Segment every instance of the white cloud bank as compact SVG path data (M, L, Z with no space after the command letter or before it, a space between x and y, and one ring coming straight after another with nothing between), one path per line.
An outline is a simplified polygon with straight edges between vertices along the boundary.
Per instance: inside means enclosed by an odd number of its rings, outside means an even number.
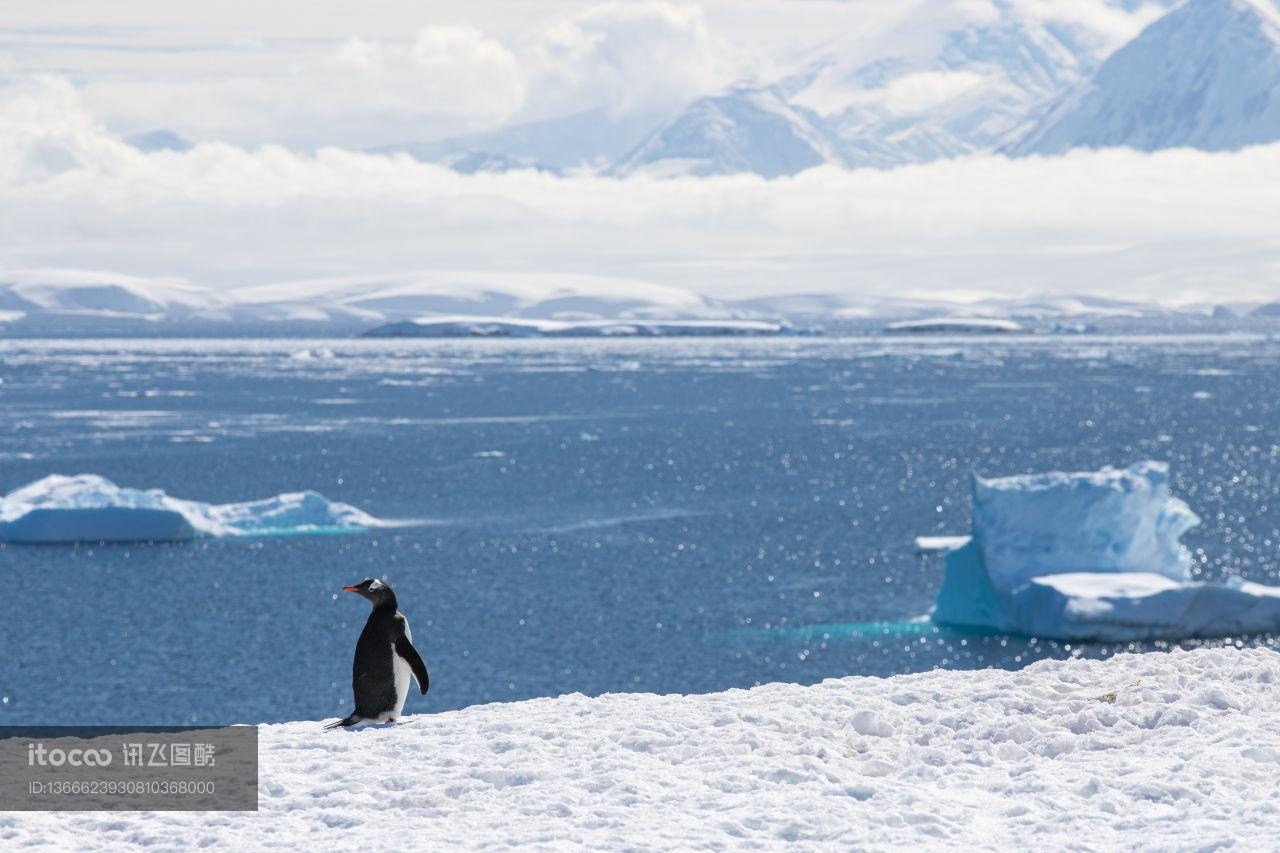
M1166 302L1274 298L1280 291L1280 247L1273 238L1280 205L1272 180L1280 167L1280 145L1217 154L1180 150L1148 154L1117 150L1018 160L978 157L884 171L847 171L826 167L771 182L754 176L658 181L555 176L530 172L465 176L403 157L379 157L327 147L311 157L272 146L250 150L214 142L184 152L138 153L102 128L66 82L48 79L0 91L0 268L63 267L106 269L142 275L174 275L228 287L280 279L417 269L482 268L628 276L720 296L819 292L874 295L958 291L1010 293L1068 292L1156 298Z
M195 139L225 139L248 145L267 140L306 150L326 143L358 148L408 141L419 141L596 109L616 115L642 113L659 117L731 82L740 70L731 60L728 44L713 36L701 7L648 0L599 4L530 22L525 32L500 36L469 22L430 23L434 16L421 11L402 33L344 37L301 51L291 42L278 47L281 55L292 55L287 67L272 66L263 55L268 46L213 54L203 73L86 74L79 88L88 104L115 127L128 132L164 126ZM243 74L227 73L241 63L249 67Z

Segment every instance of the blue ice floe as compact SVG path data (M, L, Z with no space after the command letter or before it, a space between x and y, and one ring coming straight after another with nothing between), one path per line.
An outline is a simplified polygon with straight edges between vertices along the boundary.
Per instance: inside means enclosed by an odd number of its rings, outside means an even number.
M1192 581L1191 558L1179 538L1201 521L1184 502L1170 496L1167 464L1147 461L1126 468L1077 473L1053 473L974 480L972 538L966 545L947 553L945 577L933 613L934 622L1056 639L1119 641L1190 638L1280 631L1280 588L1234 579L1221 583Z
M51 475L0 497L0 542L31 544L89 542L176 541L207 537L234 537L355 531L389 524L347 504L331 501L312 491L283 494L263 500L224 504L211 504L171 497L159 489L144 490L119 486L98 475L86 474L74 476Z

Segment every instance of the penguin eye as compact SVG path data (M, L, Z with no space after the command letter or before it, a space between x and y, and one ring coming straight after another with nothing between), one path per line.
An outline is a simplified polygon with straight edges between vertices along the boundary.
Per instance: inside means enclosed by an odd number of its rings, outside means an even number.
M375 579L371 581L369 586L369 590L377 590L383 588L383 583L379 580Z

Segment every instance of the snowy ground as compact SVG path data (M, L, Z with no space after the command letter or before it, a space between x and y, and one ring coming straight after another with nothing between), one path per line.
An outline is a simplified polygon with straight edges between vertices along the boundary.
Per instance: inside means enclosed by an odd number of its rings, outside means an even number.
M63 847L217 845L225 848L398 849L561 844L600 847L783 847L799 841L838 848L940 844L969 847L1042 849L1270 847L1280 829L1280 657L1270 651L1227 648L1036 664L1022 671L936 671L887 679L853 677L810 687L780 684L702 696L610 695L594 699L578 695L410 717L394 729L323 733L315 721L263 727L259 813L0 814L0 847L45 843Z

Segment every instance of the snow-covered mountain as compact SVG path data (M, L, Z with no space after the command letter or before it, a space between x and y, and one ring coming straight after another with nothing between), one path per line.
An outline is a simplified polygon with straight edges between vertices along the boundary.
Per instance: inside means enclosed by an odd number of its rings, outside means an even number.
M120 319L148 321L215 315L228 300L219 292L176 279L150 278L110 273L76 270L34 270L0 273L0 326L25 320L35 322L57 319L69 323L82 319L90 322Z
M909 7L896 24L869 40L863 35L835 38L811 52L793 70L767 86L741 84L720 95L699 99L657 130L615 167L616 174L717 174L752 172L768 177L790 174L821 164L883 168L993 150L1023 137L1053 103L1087 79L1118 43L1115 32L1090 24L1086 15L1070 21L1046 16L1018 0L995 0L991 4L953 6L925 14Z
M622 177L753 173L772 178L823 165L883 168L991 151L1015 155L1056 154L1077 147L1125 146L1145 150L1182 146L1221 151L1280 139L1280 0L1191 0L1164 14L1171 0L1097 2L1063 5L1017 0L927 6L906 0L895 22L875 31L840 34L786 64L768 80L742 81L717 94L699 98L673 116L616 116L597 110L437 142L384 147L379 151L401 151L463 171L590 168Z
M1108 41L1081 25L1054 24L1031 16L1011 2L996 2L981 14L945 11L942 26L928 27L912 16L879 38L884 45L902 46L868 61L865 51L840 40L822 50L804 69L781 82L792 101L817 111L843 142L844 157L850 165L880 167L945 158L993 148L1024 131L1044 104L1079 81L1100 61Z
M1012 155L1057 154L1076 147L1125 146L1145 150L1184 146L1223 151L1280 139L1280 0L1207 0L1091 3L1068 7L1025 0L992 0L938 7L906 2L895 22L873 33L840 34L787 64L768 81L745 80L719 93L697 99L673 116L616 116L597 110L436 142L380 148L446 164L460 171L588 168L623 177L638 174L663 176L750 173L777 178L820 165L885 168L996 150Z
M683 288L636 279L595 275L488 271L434 271L291 281L226 289L169 278L153 278L74 270L26 270L0 274L0 334L99 334L272 333L347 334L407 321L430 322L442 319L551 326L604 324L783 323L807 330L842 331L879 328L886 321L960 317L1018 321L1038 328L1067 330L1058 320L1166 322L1180 324L1247 319L1257 305L1241 303L1217 312L1211 304L1171 308L1154 302L1127 301L1086 296L1021 296L962 302L944 298L898 298L846 292L813 292L716 299ZM1259 323L1276 312L1273 305L1253 312Z
M682 174L701 175L753 172L769 178L790 174L818 165L843 162L842 143L816 114L803 107L790 104L777 87L755 88L743 87L715 97L702 98L653 133L618 163L614 172L624 176L639 173L661 176Z
M285 319L326 318L338 321L380 321L410 319L424 315L460 315L558 320L567 319L690 319L718 316L719 306L688 290L620 277L543 273L516 273L477 271L440 271L397 275L377 275L277 283L228 291L238 315Z
M1209 150L1230 150L1280 139L1280 6L1273 0L1192 0L1154 23L1109 58L1086 85L1063 99L1027 136L1008 149L1014 154L1057 154L1076 147L1128 147L1145 150L1185 146Z
M124 142L141 151L149 153L159 151L187 151L193 146L189 141L173 131L163 128L152 130L130 134L123 138Z
M615 116L601 108L571 115L519 124L492 131L426 142L386 145L371 149L371 153L404 153L424 162L440 162L462 172L491 171L532 168L556 172L613 163L623 156L664 117L647 113Z
M736 312L725 304L679 288L619 277L568 274L473 271L443 271L291 281L222 290L179 280L73 270L27 270L0 274L0 328L40 331L124 331L180 325L216 328L290 329L356 331L383 323L435 315L455 315L567 321L598 320L692 320L734 318L754 312Z

